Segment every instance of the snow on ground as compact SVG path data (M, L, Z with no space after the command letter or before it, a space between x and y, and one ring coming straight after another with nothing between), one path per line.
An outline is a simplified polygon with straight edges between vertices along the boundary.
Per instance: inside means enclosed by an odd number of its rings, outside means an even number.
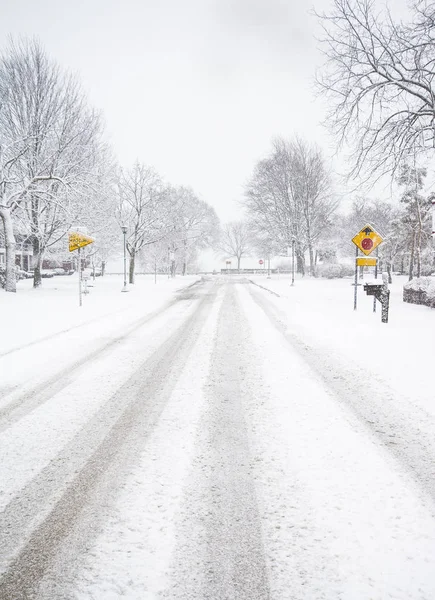
M133 374L140 374L152 355L190 318L199 318L197 307L202 293L204 320L178 368L168 365L164 383L157 383L148 400L173 379L166 404L138 453L97 537L88 541L65 581L59 566L59 596L41 592L44 598L156 600L160 598L275 600L430 600L435 599L435 517L434 510L435 404L432 386L432 365L435 352L435 310L401 302L403 278L397 278L392 287L389 324L381 323L379 306L373 315L373 300L358 287L358 310L354 312L352 280L298 279L292 288L288 277L256 277L252 281L273 291L275 295L234 278L218 277L200 288L187 303L169 304L176 288L196 280L141 280L130 294L122 294L119 278L99 279L80 310L72 281L48 280L44 290L32 291L27 281L15 298L0 294L18 321L16 338L12 319L6 326L7 337L1 340L0 419L0 479L4 493L0 503L3 507L61 455L112 399L114 391L125 388ZM253 599L245 589L234 595L219 595L217 589L200 590L193 575L207 562L210 539L220 539L206 527L219 525L214 486L218 480L222 490L238 481L242 487L249 472L255 487L270 594ZM203 465L227 417L221 412L226 402L243 407L244 433L249 438L245 455L216 446L216 464ZM2 424L2 410L40 384L35 400L26 398L27 413ZM254 523L231 523L232 510L222 512L222 532L238 531L242 545ZM186 595L174 575L191 576L191 594ZM145 318L167 303L169 308L148 323ZM14 352L14 346L30 344L45 335L54 337ZM223 541L221 549L223 563L233 556ZM69 469L83 468L72 452ZM223 464L234 469L232 477L223 478ZM61 387L56 392L56 379L43 382L57 371ZM100 433L97 425L92 433L98 446ZM204 436L204 422L211 430Z
M318 375L286 340L244 290L240 290L245 312L251 325L252 339L251 368L246 377L245 402L251 421L251 439L260 504L263 509L264 544L270 571L271 598L290 600L309 599L396 600L427 599L435 597L435 580L432 567L435 560L435 524L433 504L399 464L394 464L385 449L379 446L363 425L340 404ZM316 299L341 293L344 287L342 281L333 286L321 281L307 284ZM299 309L310 322L310 305L301 298L308 293L301 289ZM287 283L280 281L270 287L285 294ZM330 347L340 344L340 337L329 340ZM292 315L293 320L302 326L300 313ZM323 318L329 311L325 303ZM319 331L320 340L326 334Z
M0 297L8 317L1 329L0 382L0 507L4 508L19 490L47 466L56 455L127 380L186 317L187 306L177 302L147 324L147 317L173 300L175 292L198 281L198 277L191 277L173 280L162 279L156 286L152 279L138 278L138 283L130 287L130 293L121 293L118 280L108 277L99 280L89 295L85 296L83 307L78 307L73 276L50 280L45 287L35 291L29 286L16 295L3 293Z
M157 308L177 290L200 279L196 275L170 279L165 275L158 275L156 285L153 276L137 276L135 285L128 285L129 293L120 293L123 286L123 277L118 275L109 275L88 280L89 294L83 296L83 305L79 308L78 285L78 274L70 276L59 276L44 279L41 288L33 289L33 280L22 280L17 283L17 294L7 293L0 289L0 308L8 318L2 320L0 335L0 356L13 349L94 321L103 317L112 316L115 320L126 308L130 311L138 311L142 314Z
M90 282L89 294L83 296L83 306L78 305L78 277L74 275L45 279L41 288L33 290L31 280L20 281L17 294L11 294L0 291L0 306L3 316L0 332L1 375L0 380L0 407L2 397L15 391L22 393L24 389L45 382L50 373L58 374L63 368L67 369L91 353L96 352L115 337L125 335L135 322L146 317L172 300L177 291L200 280L198 276L171 279L160 275L155 285L153 276L138 276L136 284L128 286L129 292L122 294L123 280L118 276L106 276Z
M160 592L172 583L167 576L177 537L176 518L182 496L186 478L191 466L196 431L203 411L208 382L208 376L216 332L217 318L222 303L223 289L218 296L211 309L201 335L193 350L157 425L153 431L143 452L140 461L123 487L109 522L105 524L104 530L87 555L82 557L82 569L74 586L76 590L74 598L86 600L92 598L110 600L115 600L120 597L138 600L155 600ZM194 511L200 507L191 507Z
M208 549L207 540L214 531L203 533L215 505L207 505L204 486L214 488L216 481L207 473L218 468L218 479L226 459L223 450L216 465L201 464L222 425L211 422L210 438L201 431L214 392L225 389L210 358L217 343L227 348L225 357L231 367L221 367L230 374L225 402L243 403L251 453L241 459L254 478L263 535L262 542L272 600L429 600L435 597L433 566L435 559L435 522L433 504L401 465L396 463L359 420L341 405L322 379L274 325L244 285L237 285L237 299L222 303L222 293L213 304L207 324L200 337L173 394L137 465L122 491L111 518L89 552L73 586L78 599L126 597L130 600L225 598L252 599L246 589L232 593L202 587L209 572L201 573L207 555L215 553L225 563L227 546L235 543L230 538L218 549ZM186 592L186 581L169 579L168 567L178 544L181 548L181 572L191 579ZM339 295L345 287L320 280L315 297ZM217 318L230 320L225 339L216 342ZM248 531L252 523L233 524L244 544L243 526ZM307 302L300 300L307 320L311 312ZM231 534L232 524L224 521L221 526ZM285 294L286 281L274 286ZM234 461L235 479L240 465ZM340 339L329 342L340 346ZM222 568L208 564L210 570Z
M391 289L389 320L387 324L381 323L381 306L377 301L377 312L373 314L373 297L368 297L362 287L358 287L358 309L353 311L353 279L297 279L293 288L290 284L290 277L256 277L251 280L279 294L280 298L270 295L270 300L279 309L288 332L298 337L305 344L340 362L343 371L350 367L358 369L358 377L362 385L367 382L375 386L378 380L387 385L401 396L411 397L424 410L435 416L435 395L433 389L433 358L435 354L435 309L404 303L402 299L403 284L407 281L407 277L395 276Z

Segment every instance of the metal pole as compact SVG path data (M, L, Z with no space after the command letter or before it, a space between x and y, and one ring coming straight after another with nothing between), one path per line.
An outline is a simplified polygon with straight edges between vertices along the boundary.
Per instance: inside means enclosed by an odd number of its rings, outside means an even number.
M124 286L122 290L122 292L126 292L128 291L127 284L127 266L126 245L126 232L127 234L126 228L123 228L124 244L123 252L124 254Z
M377 247L376 251L376 255L375 274L375 279L377 279L378 275L378 262L379 252ZM376 313L376 297L374 297L373 302L373 312Z
M81 259L81 248L78 248L78 265L79 285L79 305L81 308L82 304L82 278Z
M292 281L291 285L294 286L295 274L295 241L293 237L292 242Z
M126 235L125 230L123 235L124 237L124 288L126 288L127 284L127 279L126 260Z
M357 308L357 296L358 276L358 268L357 264L358 252L358 247L356 247L355 267L355 272L354 291L354 310L358 309Z

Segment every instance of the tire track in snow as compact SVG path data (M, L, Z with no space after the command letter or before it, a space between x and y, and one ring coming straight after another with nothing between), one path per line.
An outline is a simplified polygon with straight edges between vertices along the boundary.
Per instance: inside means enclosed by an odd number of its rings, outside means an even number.
M175 299L171 300L158 309L134 321L123 334L113 338L89 353L85 354L79 359L56 373L48 379L13 400L0 409L0 434L4 431L68 386L81 371L91 369L91 361L100 360L111 351L114 347L123 342L134 332L173 307L181 300L189 301L189 307L196 298L192 293L191 288L201 282L196 282L181 291ZM7 395L0 396L0 400L7 399ZM71 331L67 330L63 333Z
M206 394L209 400L208 409L199 428L197 444L198 448L189 485L179 520L178 535L179 542L170 577L173 583L160 597L171 600L269 600L269 585L263 545L261 523L252 471L252 459L241 397L244 367L245 339L249 327L242 313L234 285L228 287L220 312L208 388Z
M399 465L405 468L423 492L429 496L432 502L435 500L435 480L434 476L435 446L433 435L435 424L433 417L420 407L412 406L409 411L401 410L399 405L395 402L394 392L381 381L377 381L373 390L370 383L365 381L362 387L359 374L340 371L340 363L334 363L334 359L308 346L296 335L288 332L284 317L276 306L271 303L264 293L249 285L248 289L255 303L261 308L272 324L284 337L289 344L303 357L313 370L325 383L335 398L365 425L369 434L374 436ZM422 430L422 423L428 426Z
M209 303L213 301L216 293L215 285L211 291L201 290L197 309L134 374L126 385L115 394L42 472L23 489L19 497L10 503L0 516L0 538L2 542L2 566L3 575L0 581L0 600L26 600L38 598L38 584L47 572L64 540L80 521L81 514L92 497L98 496L100 481L110 475L110 488L104 492L115 494L126 467L139 452L153 428L158 421L207 317ZM89 536L95 534L101 514L96 514Z

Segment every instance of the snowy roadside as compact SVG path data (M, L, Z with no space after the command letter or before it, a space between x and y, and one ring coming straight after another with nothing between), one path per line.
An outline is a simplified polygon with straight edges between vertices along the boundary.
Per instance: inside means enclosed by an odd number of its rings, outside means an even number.
M83 296L83 307L78 306L78 279L76 275L44 279L42 288L33 290L31 280L23 280L18 283L17 294L9 294L0 289L0 305L2 312L7 318L2 319L0 335L0 356L14 349L86 324L106 316L117 316L124 311L138 311L142 314L157 308L175 292L201 279L201 276L189 276L169 280L166 275L159 275L155 285L153 276L138 276L135 285L128 285L129 293L120 293L123 285L121 276L108 275L89 282L89 294Z
M433 505L404 469L395 462L358 419L345 408L325 386L324 382L270 322L267 316L243 287L239 287L239 292L250 327L253 342L244 391L244 402L250 419L251 445L255 460L255 475L263 519L263 537L270 573L270 597L282 600L330 600L339 598L357 600L426 600L435 597L435 583L432 566L435 556L435 524ZM270 294L267 301L275 302Z
M159 355L177 351L176 339L185 340L187 326L198 321L198 305L207 300L211 285L199 286L199 292L192 293L188 290L156 313L150 321L146 319L121 339L115 339L116 343L98 352L78 370L69 369L59 377L58 384L45 385L35 392L23 395L21 390L16 404L9 415L10 395L3 399L4 406L0 413L0 480L2 484L0 494L0 531L9 533L3 540L0 564L0 570L6 569L15 553L27 541L31 529L44 522L66 490L85 468L87 462L122 421L121 416L133 405L147 417L155 408L152 403L148 406L153 386L157 391L171 384L173 377L167 377L168 364L165 359L158 369ZM140 426L138 434L142 444L145 430ZM189 326L187 334L194 337L193 327ZM114 491L110 489L107 499ZM185 360L180 352L180 361Z
M279 311L280 317L288 332L300 339L303 344L316 349L318 353L340 362L343 373L351 369L361 384L382 382L399 395L409 397L426 411L435 417L435 406L433 390L433 357L435 353L435 310L422 306L413 305L402 302L402 290L406 277L395 277L391 290L389 324L381 323L379 302L373 315L373 297L367 297L362 288L358 287L358 310L353 311L353 293L352 280L298 279L294 287L290 287L290 277L269 279L262 277L252 278L253 282L278 293L280 298L268 293L269 300Z
M119 277L107 277L98 279L88 295L84 297L83 306L78 307L77 282L73 276L48 279L43 288L33 291L30 281L22 282L28 286L16 295L4 293L0 295L0 304L7 317L2 324L0 339L0 403L12 401L11 394L21 394L38 386L46 386L49 379L53 377L52 383L80 367L86 368L86 360L106 347L114 344L131 330L175 299L178 292L200 280L197 276L175 279L161 278L155 286L152 278L138 278L137 284L130 286L128 293L121 293Z

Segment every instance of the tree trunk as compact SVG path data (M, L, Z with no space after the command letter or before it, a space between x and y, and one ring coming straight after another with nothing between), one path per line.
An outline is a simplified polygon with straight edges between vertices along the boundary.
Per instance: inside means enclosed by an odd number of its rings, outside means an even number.
M390 284L392 284L392 266L390 262L388 260L387 264L388 282Z
M314 252L312 247L310 243L309 247L309 251L310 269L310 276L315 276L315 267Z
M15 261L15 240L11 212L9 208L5 207L0 207L0 216L3 223L5 240L5 266L6 272L5 291L10 292L16 292Z
M237 264L238 274L240 274L240 267L241 261L241 257L237 257Z
M182 275L185 276L187 272L187 240L184 240L183 257Z
M411 252L410 256L409 273L409 281L411 281L413 277L414 261L415 238L415 233L414 232L412 239Z
M419 278L421 274L421 230L419 230L417 237L416 258L417 256L417 278Z
M41 271L42 263L42 255L40 241L38 237L34 236L32 241L33 251L33 264L34 274L33 283L33 287L36 288L40 287L42 283Z
M305 261L303 253L297 252L296 256L297 262L297 273L299 273L303 276L305 276Z
M175 260L172 260L171 263L171 277L174 278L175 278L176 272L176 264Z
M135 255L134 251L132 254L130 251L129 266L129 282L130 284L134 284L135 276Z
M105 273L106 263L106 261L102 261L101 266L101 277L103 277Z

